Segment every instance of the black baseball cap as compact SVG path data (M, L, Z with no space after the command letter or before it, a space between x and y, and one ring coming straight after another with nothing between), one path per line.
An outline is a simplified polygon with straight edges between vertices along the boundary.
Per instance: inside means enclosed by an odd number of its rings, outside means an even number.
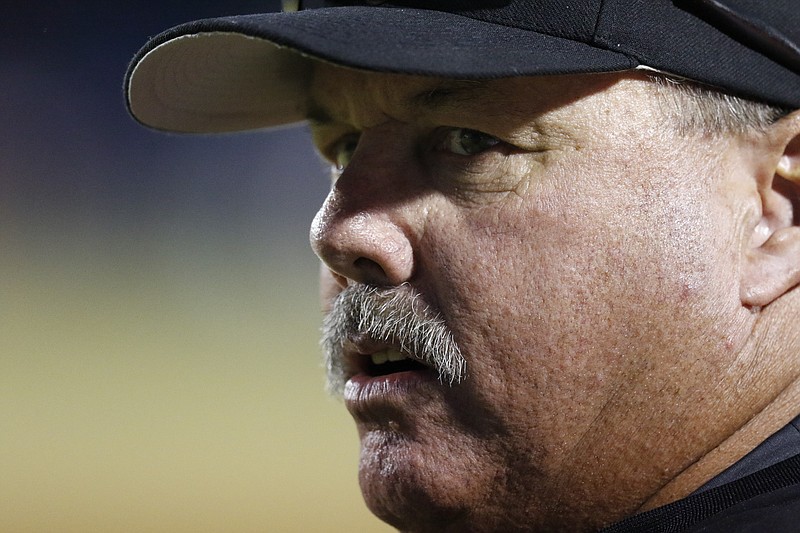
M800 0L492 0L308 1L284 1L285 11L200 20L177 26L151 39L135 56L126 74L125 87L128 109L138 121L153 128L182 132L223 132L279 126L304 120L312 59L358 69L462 79L490 79L519 76L568 74L648 69L698 82L725 92L784 107L800 109Z

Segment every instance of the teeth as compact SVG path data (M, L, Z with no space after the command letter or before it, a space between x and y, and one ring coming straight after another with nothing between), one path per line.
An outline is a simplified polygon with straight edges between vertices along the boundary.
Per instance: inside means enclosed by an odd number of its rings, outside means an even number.
M401 353L397 350L393 348L390 348L385 350L371 354L371 359L372 363L376 365L380 365L389 362L393 362L403 360L407 357Z
M389 349L388 351L387 349L388 356L388 360L393 362L395 361L399 361L407 358L406 357L406 356L394 349Z
M382 352L373 353L371 356L372 363L378 365L385 364L388 360L388 351L380 351Z

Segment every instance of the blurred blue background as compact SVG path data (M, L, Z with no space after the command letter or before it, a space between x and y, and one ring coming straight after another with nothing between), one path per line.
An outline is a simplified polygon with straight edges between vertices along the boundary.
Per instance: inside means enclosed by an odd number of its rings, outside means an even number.
M0 16L0 192L0 532L388 531L363 507L356 482L357 437L342 404L325 396L317 340L319 318L316 299L317 261L307 246L308 224L328 189L325 165L313 153L305 128L219 136L179 136L150 131L135 123L126 113L121 85L128 61L148 38L177 23L199 18L280 9L278 1L156 2L23 2Z

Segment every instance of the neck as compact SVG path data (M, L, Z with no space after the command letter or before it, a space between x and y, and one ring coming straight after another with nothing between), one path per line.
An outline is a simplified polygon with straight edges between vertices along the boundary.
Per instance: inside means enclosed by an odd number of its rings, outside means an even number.
M675 477L642 505L640 512L658 507L687 496L699 488L708 481L741 459L771 435L781 429L798 415L798 406L800 406L800 378L782 390L778 396L745 424L730 435L717 446Z

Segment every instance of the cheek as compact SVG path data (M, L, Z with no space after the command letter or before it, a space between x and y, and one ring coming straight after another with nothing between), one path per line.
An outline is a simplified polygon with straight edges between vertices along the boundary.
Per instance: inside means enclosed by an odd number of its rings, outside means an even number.
M595 343L616 341L660 327L659 321L690 320L690 316L712 313L720 304L735 305L737 293L730 260L722 254L726 246L713 213L693 194L673 190L671 200L619 193L592 198L575 194L560 204L543 196L539 201L507 207L476 217L462 218L463 225L452 230L459 238L457 248L439 249L444 264L449 264L450 292L461 296L461 312L488 331L511 331L505 342L516 342L524 346L545 345L583 350Z
M333 302L338 294L342 291L342 287L336 280L334 276L328 268L324 264L320 264L319 289L319 294L322 313L328 313L330 310Z
M594 193L571 191L537 192L535 198L517 198L510 203L452 217L457 223L429 225L445 229L428 251L437 274L441 304L466 352L471 372L487 400L496 403L496 415L522 427L524 420L507 420L519 414L540 436L539 442L570 430L577 436L608 400L622 388L633 397L640 383L635 377L685 353L690 358L694 353L725 344L729 336L717 318L721 309L736 305L733 279L719 260L722 247L713 211L698 192L665 185L646 191L628 186L596 185ZM701 342L686 337L687 328L708 328Z

